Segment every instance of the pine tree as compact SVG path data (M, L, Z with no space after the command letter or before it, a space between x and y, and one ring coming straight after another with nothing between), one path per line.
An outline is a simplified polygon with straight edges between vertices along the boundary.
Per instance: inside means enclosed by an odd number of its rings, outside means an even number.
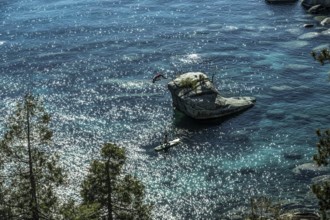
M138 220L150 219L151 206L143 204L144 194L144 187L142 183L134 177L130 175L123 175L123 167L126 161L125 150L113 144L107 143L101 148L101 159L92 161L88 174L82 184L81 194L83 201L83 205L86 207L95 207L94 214L97 213L97 216L110 220L117 219L140 219Z
M15 110L5 124L6 130L0 143L0 155L2 159L3 169L3 175L0 182L2 185L0 195L2 197L0 202L7 204L0 210L9 216L7 219L30 219L34 220L45 219L56 219L56 208L58 204L58 200L54 188L64 183L64 177L63 170L58 165L58 161L59 157L53 152L51 139L53 134L49 127L51 119L49 114L46 111L41 100L28 93L24 98L22 102L18 102Z

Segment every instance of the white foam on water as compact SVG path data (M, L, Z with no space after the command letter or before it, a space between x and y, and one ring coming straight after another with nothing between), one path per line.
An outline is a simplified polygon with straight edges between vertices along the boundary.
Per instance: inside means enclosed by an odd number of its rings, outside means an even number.
M238 26L230 25L225 25L227 26L223 26L225 27L221 30L226 31L234 31L239 29L239 27Z

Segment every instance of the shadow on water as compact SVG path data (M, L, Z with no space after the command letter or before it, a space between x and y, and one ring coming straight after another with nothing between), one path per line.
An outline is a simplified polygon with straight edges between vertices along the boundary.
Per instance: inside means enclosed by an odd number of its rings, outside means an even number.
M296 1L292 2L288 1L282 2L284 1L277 1L271 2L267 1L265 2L269 5L278 5L276 6L283 5L287 6L290 5L294 5L298 2Z
M174 116L173 125L178 128L192 130L197 130L204 129L215 126L218 126L228 121L229 120L234 118L246 111L247 109L246 110L235 113L228 116L223 117L214 119L200 120L194 119L177 110L174 110Z
M290 9L297 6L298 5L299 5L297 0L295 1L273 1L273 2L269 0L269 1L266 0L265 2L267 6L274 6L278 8L283 8L288 9L288 8Z
M179 137L183 143L189 143L193 138L189 137L192 135L199 135L199 131L208 129L209 128L214 128L220 125L230 119L238 115L239 113L231 116L218 119L210 120L197 120L187 116L183 113L177 110L173 110L173 117L172 128L167 131L171 140ZM163 142L164 137L158 133L150 137L150 142L142 147L148 150L151 154L158 155L158 154L154 152L154 148ZM169 153L170 149L166 150L160 152L162 153Z
M299 6L301 5L296 3L299 1L291 2L283 2L277 1L279 2L271 2L273 3L266 2L267 9L272 11L277 14L283 14L283 12L293 11L292 12L294 13L297 8L300 7L302 11L303 9L304 8Z

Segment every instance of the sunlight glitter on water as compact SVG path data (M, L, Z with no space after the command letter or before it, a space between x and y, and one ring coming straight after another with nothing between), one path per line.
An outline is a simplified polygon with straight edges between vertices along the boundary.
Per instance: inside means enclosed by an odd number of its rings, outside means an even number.
M128 1L88 1L64 1L48 3L28 1L2 2L3 19L0 46L1 69L0 94L2 98L0 120L5 119L17 98L29 90L44 96L46 106L52 115L55 147L60 151L64 160L63 164L70 172L72 187L66 193L75 194L90 160L96 157L102 144L110 140L126 148L128 156L127 171L137 175L146 184L147 200L155 204L155 219L223 219L236 212L242 214L248 205L250 196L265 195L281 199L296 200L312 203L313 199L307 196L309 180L292 174L291 168L310 160L315 140L314 129L329 123L328 85L324 75L315 73L327 71L326 67L311 64L311 57L306 56L312 48L320 48L328 42L321 33L326 29L305 30L300 24L310 22L312 18L304 13L298 5L269 5L261 1L218 1L195 2L186 0L159 5L157 1L139 0L139 4ZM212 77L220 93L226 97L247 95L257 97L257 104L251 109L239 115L214 125L200 124L173 111L170 95L166 87L168 82L179 74L188 71L201 71ZM153 148L162 141L166 129L173 138L182 138L182 143L166 153L155 153ZM169 78L153 84L151 80L156 72L163 72Z

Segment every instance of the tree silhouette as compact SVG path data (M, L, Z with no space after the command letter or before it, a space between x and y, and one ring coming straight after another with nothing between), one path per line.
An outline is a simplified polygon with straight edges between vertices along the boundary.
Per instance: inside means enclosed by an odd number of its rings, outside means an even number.
M6 130L0 142L0 153L2 168L1 184L0 198L1 196L0 212L8 219L31 219L35 220L44 219L52 219L56 216L55 212L58 204L58 199L54 191L54 188L64 183L64 176L63 171L58 165L58 161L59 157L53 152L51 139L53 134L49 127L51 119L50 115L46 112L42 101L30 94L27 94L22 101L17 103L16 109L8 119L5 125Z
M130 175L124 175L122 170L126 160L125 151L114 144L108 143L103 145L101 152L101 159L92 161L88 174L82 185L81 195L83 199L82 205L86 207L93 207L95 208L94 212L100 217L104 217L109 220L116 219L140 219L138 220L150 219L151 206L147 205L143 203L144 195L144 187L142 183L134 177Z

